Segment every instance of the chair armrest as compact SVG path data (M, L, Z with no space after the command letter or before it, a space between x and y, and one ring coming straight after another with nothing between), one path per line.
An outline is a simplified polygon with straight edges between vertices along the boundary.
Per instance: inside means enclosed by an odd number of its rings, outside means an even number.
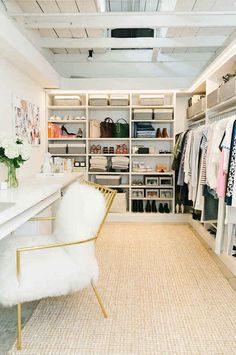
M59 243L42 245L29 247L19 248L16 251L16 269L17 277L18 279L21 271L21 265L20 261L21 253L25 252L41 250L54 248L63 247L69 246L82 244L97 240L97 237L92 237L90 238L85 240L69 242L65 243L63 242Z

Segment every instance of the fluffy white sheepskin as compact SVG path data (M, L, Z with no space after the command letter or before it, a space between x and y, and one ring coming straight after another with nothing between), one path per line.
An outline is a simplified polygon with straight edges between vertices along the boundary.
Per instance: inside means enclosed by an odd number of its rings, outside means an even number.
M91 281L96 281L98 277L98 267L94 251L94 243L92 242L80 245L61 248L48 249L39 251L23 252L21 260L21 272L19 284L16 275L16 248L61 242L76 241L90 238L95 235L104 216L106 206L104 196L96 189L86 185L82 185L77 182L69 187L61 201L57 212L55 233L50 236L8 236L0 241L0 303L5 306L11 306L16 304L48 297L64 295L81 289L88 286Z

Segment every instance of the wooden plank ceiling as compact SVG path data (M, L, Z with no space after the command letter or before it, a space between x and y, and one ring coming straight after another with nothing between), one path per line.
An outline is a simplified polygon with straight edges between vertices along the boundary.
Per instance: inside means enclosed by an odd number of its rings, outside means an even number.
M104 0L106 12L129 12L133 11L138 12L175 11L236 11L236 0L140 0ZM4 0L9 12L20 11L27 13L46 13L54 14L63 13L74 13L99 12L98 0ZM92 28L41 28L33 31L42 38L61 38L65 39L70 38L100 38L109 36L107 30ZM177 38L185 37L212 36L225 36L225 39L229 38L235 30L231 27L209 28L191 27L177 28L173 28L157 29L157 36ZM206 53L214 55L220 49L219 47L203 48L190 48L186 47L178 48L164 48L159 50L162 54L195 53ZM67 56L79 54L87 55L89 49L77 48L70 48L67 45L66 48L49 48L50 52L54 55L67 55ZM95 57L94 61L96 62L96 54L105 54L112 50L106 49L94 49ZM209 60L209 58L198 62L199 72L203 69ZM142 76L142 68L140 67L137 71ZM148 56L151 60L151 64L153 61L153 56ZM63 74L69 76L70 74L64 71ZM59 63L56 68L60 71ZM158 58L153 62L158 62Z

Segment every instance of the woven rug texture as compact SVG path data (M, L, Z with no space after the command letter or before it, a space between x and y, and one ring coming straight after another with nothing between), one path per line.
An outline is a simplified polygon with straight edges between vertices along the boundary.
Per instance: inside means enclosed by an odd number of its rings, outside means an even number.
M41 355L105 354L154 354L205 354L236 354L236 294L208 252L187 225L177 225L134 223L111 223L105 225L102 235L97 244L97 255L100 267L100 277L98 287L109 315L109 319L104 319L91 288L68 296L42 300L23 330L23 349L20 354ZM14 348L7 354L19 354Z

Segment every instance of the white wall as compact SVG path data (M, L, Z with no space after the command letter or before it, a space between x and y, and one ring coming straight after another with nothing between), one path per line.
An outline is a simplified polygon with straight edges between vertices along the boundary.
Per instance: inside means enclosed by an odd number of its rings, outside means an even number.
M175 121L175 132L176 134L182 132L186 129L186 113L188 98L188 96L185 96L177 95L176 102Z
M27 100L39 106L40 107L41 129L42 142L40 147L32 147L32 155L29 161L28 161L19 169L18 174L19 178L24 177L32 176L35 172L39 172L45 150L45 138L46 134L45 131L46 127L45 122L45 94L43 88L14 66L0 56L0 128L0 132L4 132L11 133L13 129L13 121L12 96L15 95ZM0 178L2 179L6 176L6 172L2 164L0 166Z

